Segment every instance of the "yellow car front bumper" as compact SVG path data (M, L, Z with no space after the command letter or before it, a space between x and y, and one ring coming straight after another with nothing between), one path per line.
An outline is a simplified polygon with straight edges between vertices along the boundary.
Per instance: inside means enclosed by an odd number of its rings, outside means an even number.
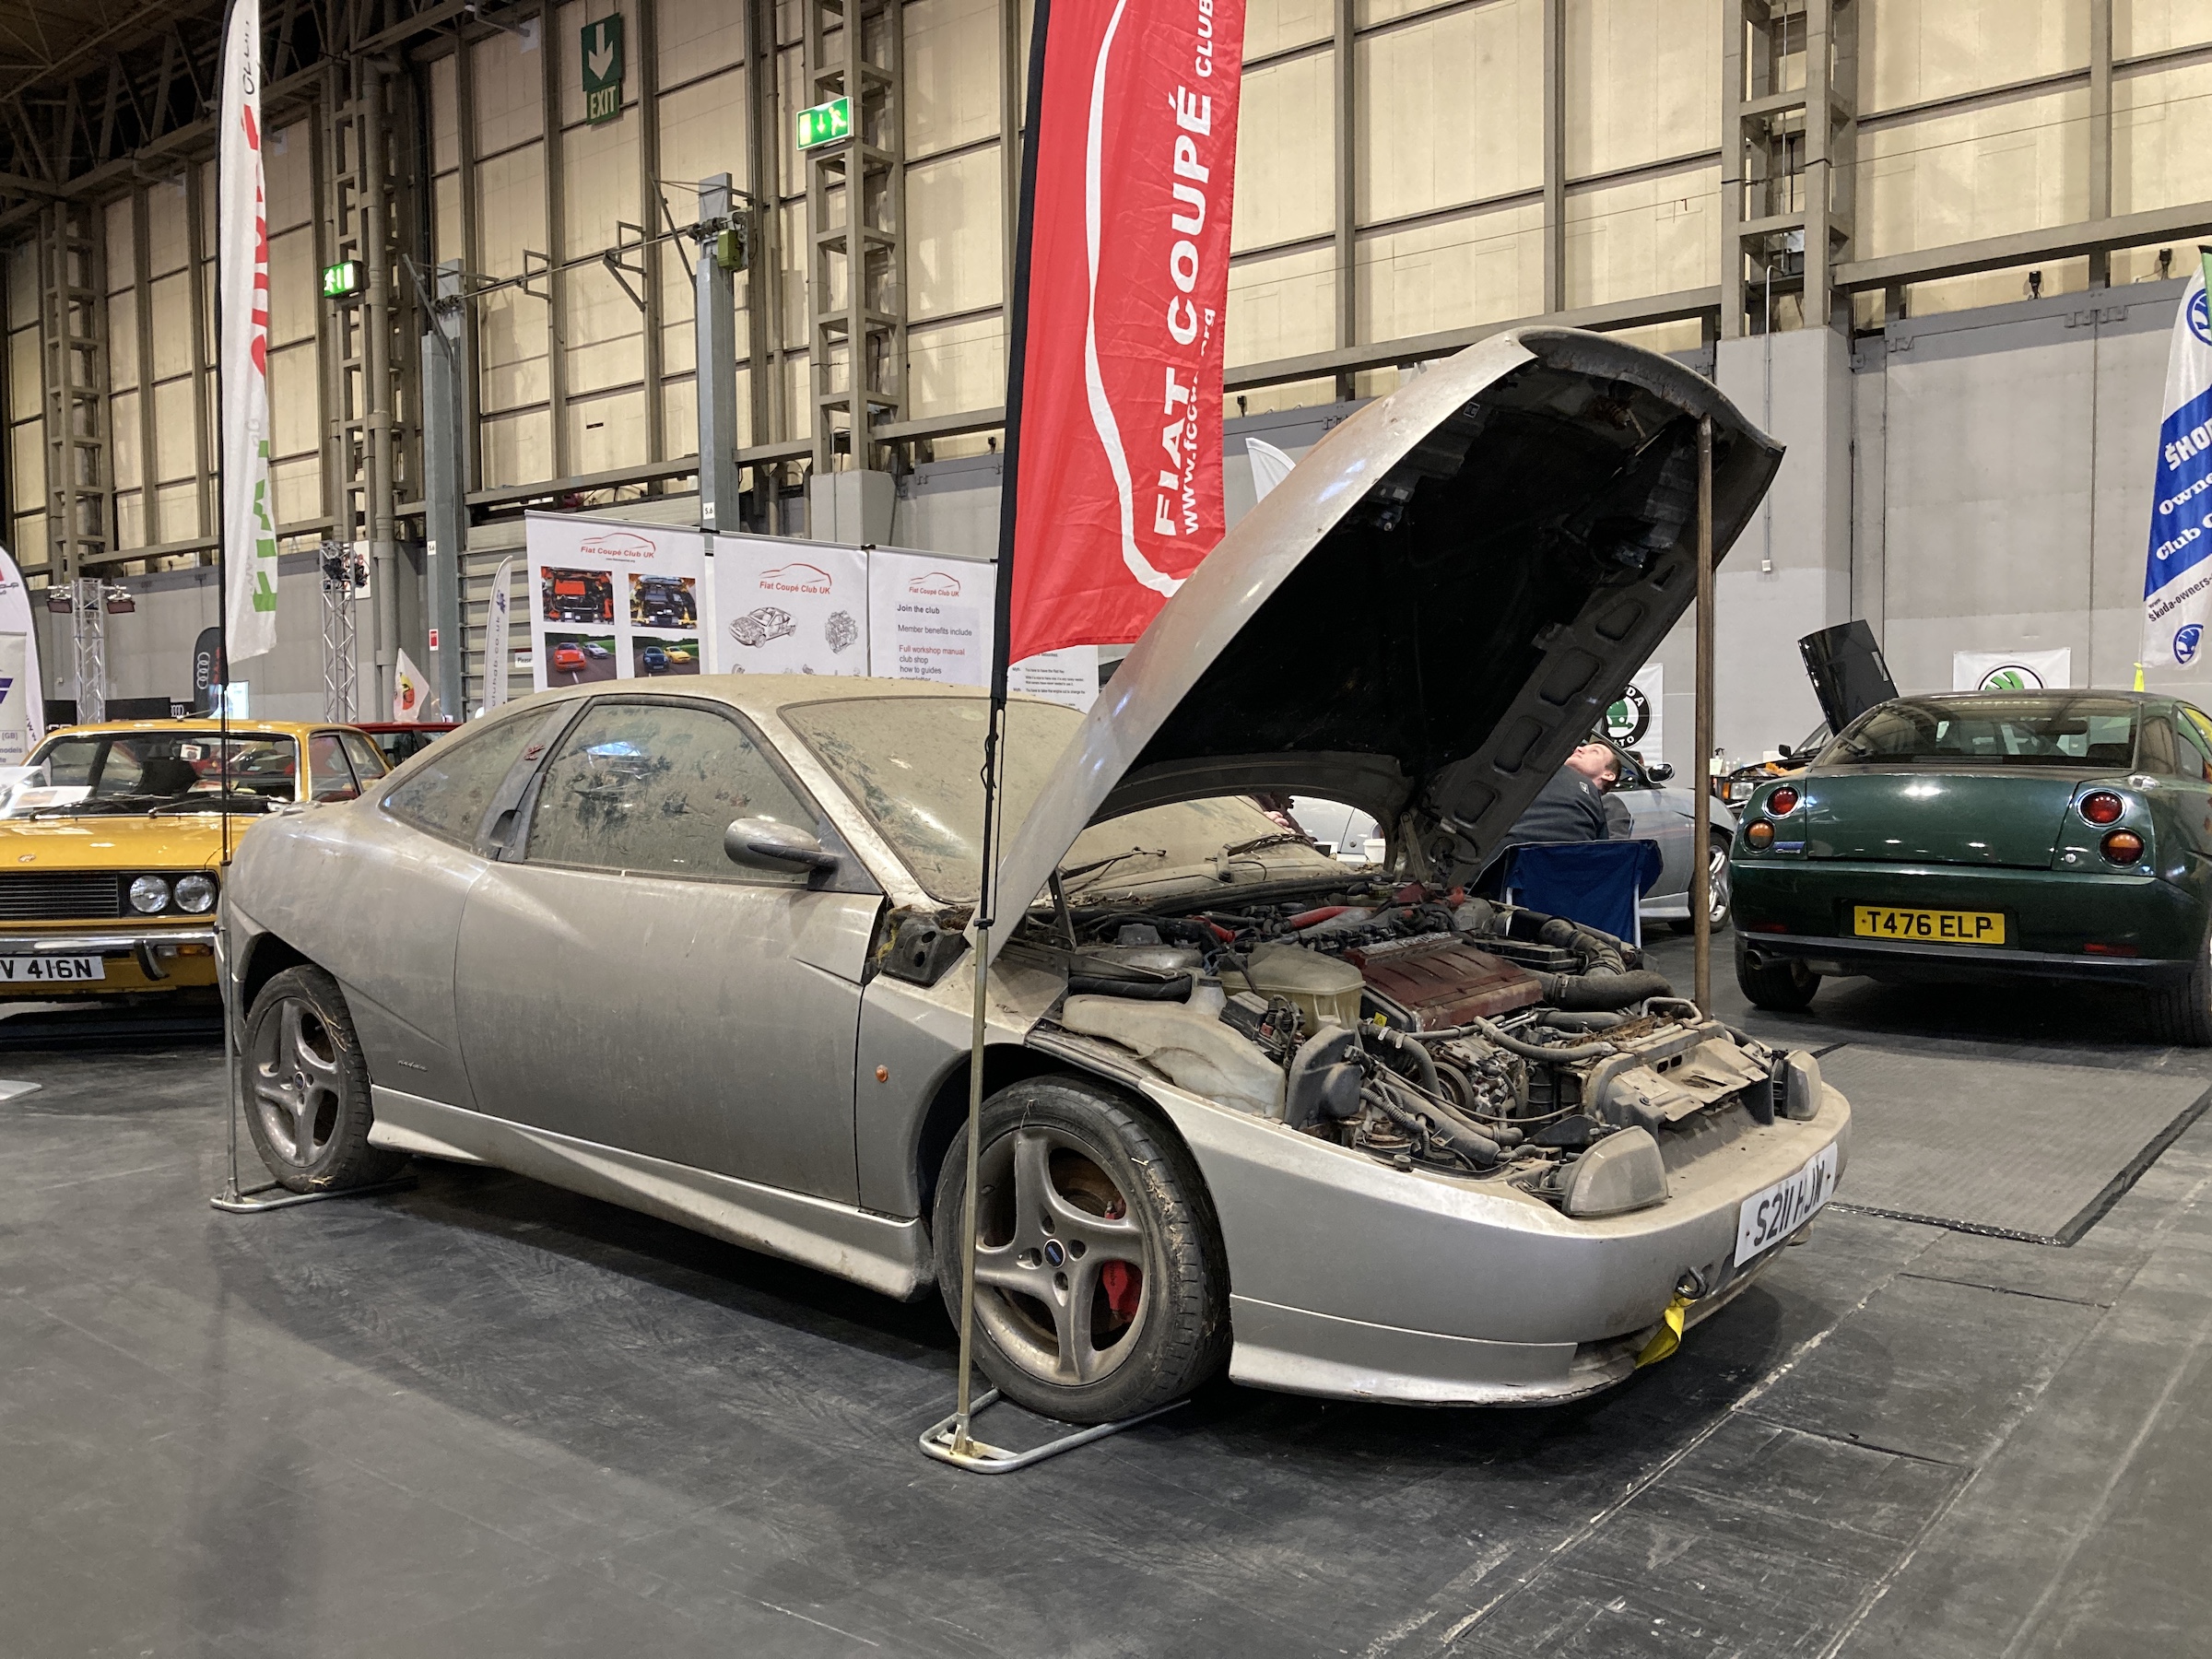
M212 925L187 927L87 927L74 930L0 935L0 963L94 956L100 959L102 977L96 980L53 980L18 971L11 976L0 976L0 1000L53 1000L60 997L160 992L213 987L218 982Z

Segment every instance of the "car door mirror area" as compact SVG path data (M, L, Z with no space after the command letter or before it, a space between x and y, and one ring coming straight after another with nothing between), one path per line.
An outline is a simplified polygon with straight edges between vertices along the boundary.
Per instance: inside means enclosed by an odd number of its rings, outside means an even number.
M724 833L724 845L727 858L738 865L781 872L795 870L832 871L841 862L838 854L826 849L814 834L765 817L748 817L731 821Z
M1662 784L1671 780L1675 774L1674 767L1666 763L1661 762L1650 765L1646 770L1646 775L1652 783Z

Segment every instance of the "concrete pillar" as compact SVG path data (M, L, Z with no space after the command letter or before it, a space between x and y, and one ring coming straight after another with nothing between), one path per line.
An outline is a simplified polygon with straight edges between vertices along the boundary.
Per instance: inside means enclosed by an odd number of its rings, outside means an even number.
M421 345L421 428L425 514L425 582L430 655L427 667L437 696L441 719L466 719L462 626L462 565L467 525L465 458L467 437L465 414L462 335L461 264L458 260L442 263L437 270L435 300Z
M1852 600L1851 492L1852 390L1847 341L1832 328L1811 329L1723 339L1716 344L1716 382L1746 418L1786 446L1787 453L1770 494L1718 570L1716 587L1715 742L1735 765L1803 738L1822 718L1795 643L1804 634L1850 618ZM1693 724L1694 644L1690 620L1685 617L1656 656L1665 668L1665 730L1688 735ZM1702 765L1687 741L1669 745L1668 759L1686 781Z
M813 475L807 480L810 539L846 546L884 545L892 542L892 521L896 500L896 481L888 472L869 470L851 470Z
M706 236L698 247L695 273L695 341L700 529L735 532L743 528L738 488L734 277L717 257L715 236ZM701 224L727 219L733 209L732 177L725 171L700 181L698 207Z

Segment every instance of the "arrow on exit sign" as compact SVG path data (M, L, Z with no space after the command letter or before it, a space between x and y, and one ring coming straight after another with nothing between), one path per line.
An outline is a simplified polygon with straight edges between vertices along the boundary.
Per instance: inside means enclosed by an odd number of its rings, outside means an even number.
M581 30L581 56L586 123L596 125L617 119L620 112L624 66L623 18L618 14L583 25Z

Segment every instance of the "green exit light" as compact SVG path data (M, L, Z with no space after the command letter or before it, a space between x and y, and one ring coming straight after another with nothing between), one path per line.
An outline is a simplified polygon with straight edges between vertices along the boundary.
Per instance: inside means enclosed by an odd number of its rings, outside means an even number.
M344 260L324 267L322 272L322 293L324 298L336 300L356 298L362 293L366 287L364 268L359 260Z
M803 151L850 137L852 132L851 101L848 97L841 97L798 112L796 117L796 147Z

